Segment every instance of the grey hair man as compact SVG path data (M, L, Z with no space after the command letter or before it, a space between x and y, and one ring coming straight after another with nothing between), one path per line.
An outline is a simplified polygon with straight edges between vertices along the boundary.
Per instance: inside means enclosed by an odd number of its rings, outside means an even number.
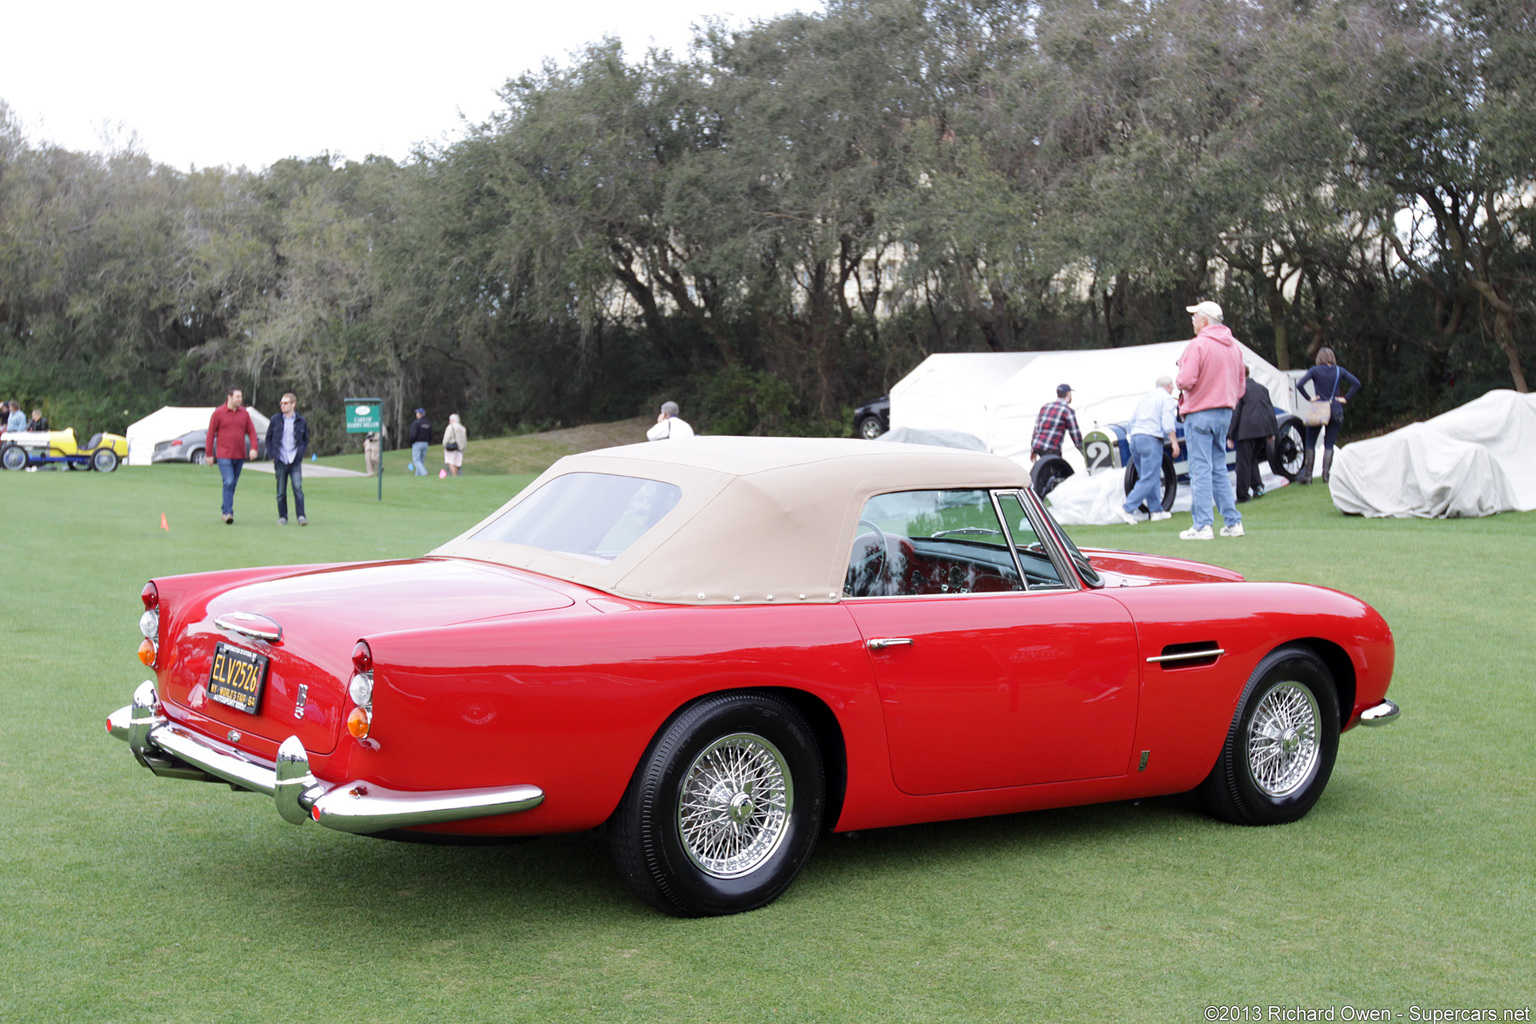
M691 426L679 416L679 405L673 401L666 401L662 405L655 424L647 432L647 440L659 440L692 437L695 433Z
M1139 401L1128 429L1129 442L1137 476L1124 504L1116 510L1119 518L1130 525L1136 525L1135 511L1145 502L1152 520L1167 520L1173 514L1162 505L1162 473L1164 442L1170 445L1173 458L1179 458L1180 448L1176 430L1177 403L1173 395L1173 379L1167 375L1157 377L1154 388Z

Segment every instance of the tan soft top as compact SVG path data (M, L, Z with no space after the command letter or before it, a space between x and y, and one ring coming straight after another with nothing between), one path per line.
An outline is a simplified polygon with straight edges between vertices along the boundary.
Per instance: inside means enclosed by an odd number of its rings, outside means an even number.
M917 445L881 444L849 439L725 437L708 436L618 447L564 457L497 512L430 554L473 558L527 569L628 598L680 604L831 602L839 601L857 520L866 501L875 494L919 489L1028 487L1028 473L1013 460L985 453ZM665 481L681 489L679 503L612 563L600 564L572 555L515 544L468 539L552 478L569 473L601 473Z

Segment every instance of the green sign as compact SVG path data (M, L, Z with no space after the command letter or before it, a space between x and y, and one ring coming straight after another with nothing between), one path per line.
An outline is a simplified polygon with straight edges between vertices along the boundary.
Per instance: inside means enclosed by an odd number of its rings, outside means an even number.
M374 398L345 398L345 416L346 432L350 434L376 432L382 429L382 399Z

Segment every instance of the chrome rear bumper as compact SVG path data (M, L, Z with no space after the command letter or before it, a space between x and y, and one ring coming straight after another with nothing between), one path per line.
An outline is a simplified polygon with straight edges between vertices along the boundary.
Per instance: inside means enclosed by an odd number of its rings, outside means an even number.
M1389 700L1383 700L1382 702L1362 711L1359 718L1359 724L1363 726L1379 726L1389 724L1397 720L1401 713L1399 706Z
M360 834L518 812L534 808L543 802L543 790L531 785L438 791L397 791L359 780L331 786L315 778L310 771L307 753L297 736L291 736L280 745L275 765L269 765L191 731L157 713L158 695L152 682L146 681L135 691L133 703L110 714L106 731L127 743L138 761L158 776L224 783L272 796L281 817L298 825L310 818L331 829Z

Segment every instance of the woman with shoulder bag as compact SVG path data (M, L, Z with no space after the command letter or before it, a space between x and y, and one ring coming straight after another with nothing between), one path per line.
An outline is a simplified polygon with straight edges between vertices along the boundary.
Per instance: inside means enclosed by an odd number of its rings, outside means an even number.
M448 474L460 477L464 453L467 447L467 432L457 413L449 415L449 423L444 432L443 443L445 467Z
M1344 404L1355 396L1361 386L1359 379L1338 365L1334 351L1325 345L1318 350L1314 365L1297 381L1297 388L1304 398L1308 397L1305 388L1310 382L1312 389L1311 408L1306 411L1305 459L1298 483L1311 484L1315 449L1319 433L1323 435L1324 451L1321 478L1325 483L1329 481L1338 429L1342 422ZM1346 383L1349 391L1341 396L1340 391Z

